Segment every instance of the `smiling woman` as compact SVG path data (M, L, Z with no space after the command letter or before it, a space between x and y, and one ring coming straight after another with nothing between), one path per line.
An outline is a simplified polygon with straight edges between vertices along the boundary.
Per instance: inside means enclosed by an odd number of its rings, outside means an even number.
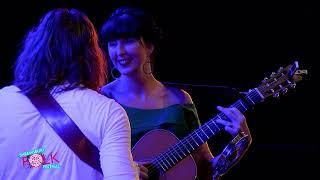
M145 178L159 176L159 173L169 179L192 179L198 175L202 179L212 179L213 172L212 170L215 165L215 162L206 142L199 147L200 143L196 142L199 145L187 152L191 153L195 159L196 164L191 156L180 162L173 169L173 160L165 160L170 164L162 164L155 166L149 161L165 150L163 145L173 141L177 137L170 138L166 136L162 138L156 138L165 132L172 133L181 138L187 135L200 126L200 122L198 118L197 111L189 94L184 90L167 85L157 80L153 74L152 67L153 61L158 47L157 44L160 36L159 31L151 15L142 9L131 7L120 7L114 11L110 17L104 24L102 28L101 35L107 51L112 62L115 68L120 72L120 76L110 83L101 88L102 93L111 98L115 99L127 112L132 129L132 145L135 145L134 149L140 149L139 152L133 150L134 160L146 163L145 167L140 163L140 178ZM226 114L231 121L221 119L217 121L225 131L235 136L241 131L248 135L250 143L251 137L243 115L238 109L218 107L218 110ZM159 148L155 145L151 146L157 148L151 151L146 148L137 148L137 146L146 147L146 145L140 145L136 144L140 138L146 137L144 135L148 136L147 144L151 145L154 142L159 142ZM185 156L178 155L180 160ZM151 133L155 136L152 139ZM157 152L151 155L150 152ZM141 154L144 158L138 155L136 154ZM196 165L198 165L198 173L197 171ZM152 133L148 131L157 132Z

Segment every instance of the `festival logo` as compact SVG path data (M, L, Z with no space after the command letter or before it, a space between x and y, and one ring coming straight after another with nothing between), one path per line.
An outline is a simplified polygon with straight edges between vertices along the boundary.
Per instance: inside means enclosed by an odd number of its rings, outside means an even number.
M21 158L22 162L22 166L25 168L37 168L50 169L54 168L56 169L60 168L59 160L57 158L57 152L53 153L45 153L45 148L40 148L31 151L27 151L19 154L18 157Z

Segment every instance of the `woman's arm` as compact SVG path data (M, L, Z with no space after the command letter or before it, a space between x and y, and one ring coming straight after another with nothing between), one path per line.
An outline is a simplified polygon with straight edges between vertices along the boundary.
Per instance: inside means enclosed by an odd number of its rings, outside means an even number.
M211 162L210 162L213 158L213 156L209 148L207 143L203 144L192 153L192 155L197 165L198 180L212 180L213 172L213 170Z

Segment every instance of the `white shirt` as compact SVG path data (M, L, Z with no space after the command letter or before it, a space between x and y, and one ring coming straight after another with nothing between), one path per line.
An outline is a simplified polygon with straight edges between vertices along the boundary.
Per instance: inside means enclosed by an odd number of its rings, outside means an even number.
M16 92L20 90L15 86L10 86L0 89L0 179L83 179L87 180L94 179L110 179L123 180L138 179L137 168L133 161L130 148L131 130L127 115L122 107L113 100L106 97L90 89L76 89L59 93L52 93L54 97L60 105L88 139L100 150L100 161L104 176L78 158L73 152L55 132L32 104L27 97Z

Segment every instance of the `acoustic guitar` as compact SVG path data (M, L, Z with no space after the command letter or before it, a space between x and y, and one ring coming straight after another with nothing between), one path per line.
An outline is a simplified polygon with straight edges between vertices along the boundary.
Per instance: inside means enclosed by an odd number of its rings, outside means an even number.
M135 145L132 150L134 161L139 162L149 162L147 166L150 179L173 180L181 179L185 180L194 179L197 177L197 167L191 153L198 147L203 144L220 131L224 130L224 126L215 122L218 119L227 119L223 113L219 113L188 135L180 140L172 133L166 130L160 129L153 130L145 134ZM295 88L297 82L302 79L302 74L306 74L307 70L299 70L298 61L297 61L283 68L279 68L277 72L272 73L269 78L265 78L259 86L248 91L244 97L238 100L230 106L236 108L243 113L258 103L263 102L268 97L278 97L282 94L284 94L291 88Z

